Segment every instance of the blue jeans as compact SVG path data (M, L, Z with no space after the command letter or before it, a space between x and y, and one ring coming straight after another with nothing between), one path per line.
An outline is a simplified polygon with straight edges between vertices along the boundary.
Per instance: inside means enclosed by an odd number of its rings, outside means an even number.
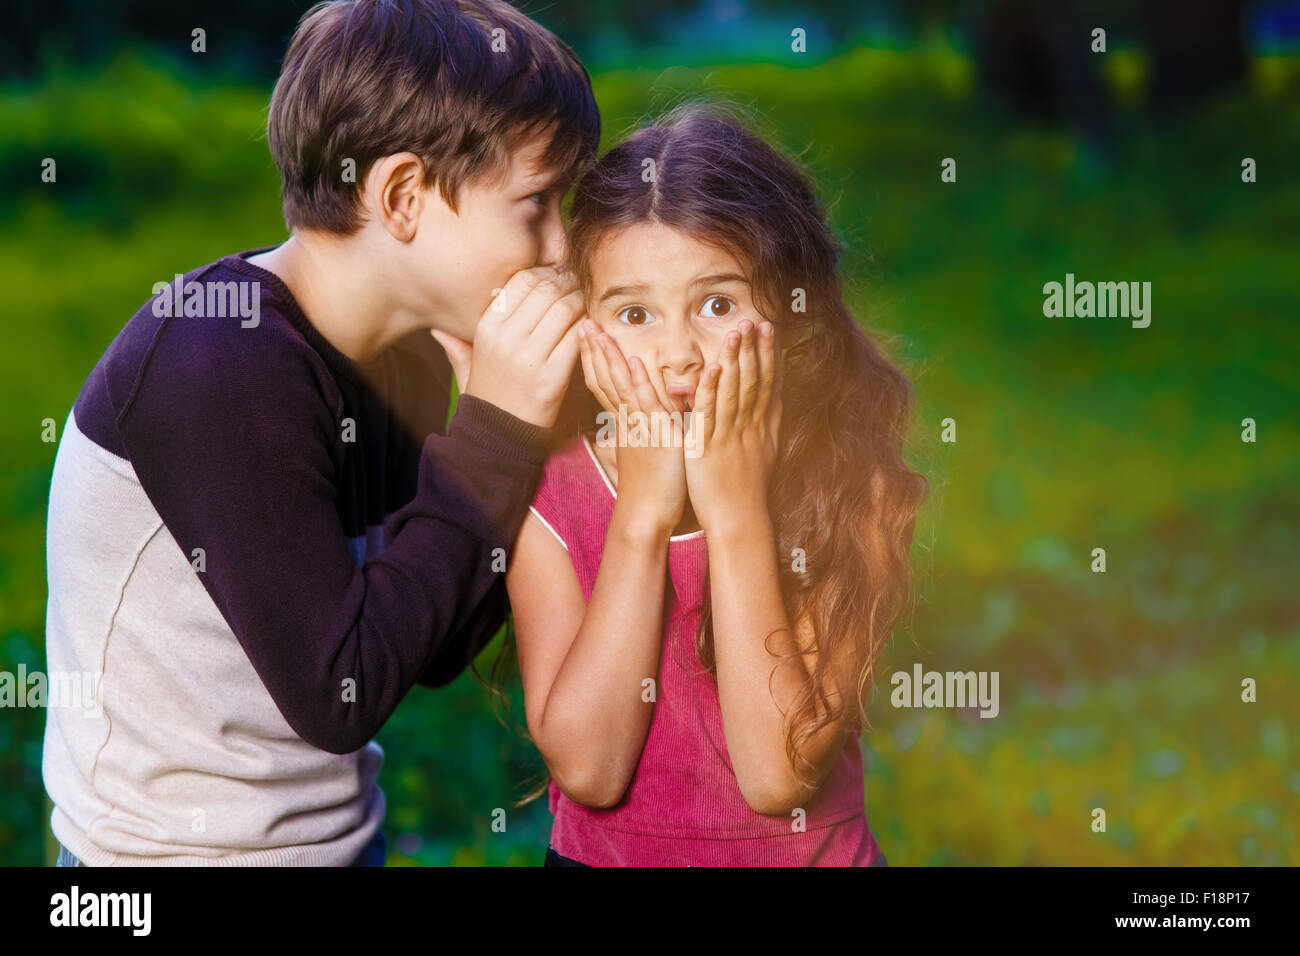
M362 850L356 859L348 866L353 867L384 867L386 862L386 838L382 830L377 830L371 840ZM59 855L55 865L59 867L71 867L86 866L65 847L59 844Z
M557 853L552 847L548 845L543 867L585 867L587 865Z

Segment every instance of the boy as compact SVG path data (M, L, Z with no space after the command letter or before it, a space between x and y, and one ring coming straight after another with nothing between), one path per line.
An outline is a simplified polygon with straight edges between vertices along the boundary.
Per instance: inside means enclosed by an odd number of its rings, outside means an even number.
M164 284L126 325L90 374L70 413L56 458L48 513L48 670L97 676L102 702L96 720L59 707L48 710L43 770L63 865L382 865L384 798L376 783L383 754L372 738L413 685L442 686L457 677L505 617L504 560L540 479L544 445L576 358L580 296L559 267L565 253L560 201L576 172L594 153L600 127L588 76L568 46L501 0L336 0L308 11L290 44L269 110L268 140L281 174L289 240L275 248L231 255ZM448 351L464 393L444 436L451 372L428 332Z

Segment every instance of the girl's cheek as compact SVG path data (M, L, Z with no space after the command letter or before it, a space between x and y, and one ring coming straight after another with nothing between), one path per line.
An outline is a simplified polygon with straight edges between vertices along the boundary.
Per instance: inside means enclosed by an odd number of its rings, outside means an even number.
M722 353L726 335L737 325L729 325L723 326L719 324L710 329L701 344L704 355L706 361L713 361Z
M727 334L734 330L738 331L741 320L748 318L756 329L762 320L757 313L740 307L733 316L712 319L702 318L699 325L705 340L713 349L715 356L722 348Z
M631 335L629 335L630 327L616 319L611 322L602 322L602 329L611 336L626 360L630 362L631 358L644 350L644 344Z

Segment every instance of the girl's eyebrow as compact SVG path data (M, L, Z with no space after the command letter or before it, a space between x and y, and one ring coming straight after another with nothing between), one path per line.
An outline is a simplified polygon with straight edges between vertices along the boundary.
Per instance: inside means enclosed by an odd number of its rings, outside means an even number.
M748 279L743 275L732 273L726 273L700 277L694 280L689 284L689 288L694 288L701 285L712 284L716 284L726 282L738 282L749 285Z
M622 295L635 295L645 291L646 287L643 283L636 285L627 285L610 287L598 298L598 303L602 303L609 299Z
M695 288L702 285L717 284L727 282L737 282L749 285L749 281L745 276L734 273L724 273L699 277L689 283L688 288ZM635 285L629 285L615 286L608 289L599 297L598 303L602 303L608 299L621 295L634 295L645 292L646 287L643 283Z

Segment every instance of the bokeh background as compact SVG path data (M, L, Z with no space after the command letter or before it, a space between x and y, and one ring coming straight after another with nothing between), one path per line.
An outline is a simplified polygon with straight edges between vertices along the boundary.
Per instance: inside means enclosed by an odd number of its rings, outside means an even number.
M1296 361L1300 353L1300 4L1293 2L984 3L715 0L624 4L559 0L521 4L578 50L591 71L609 145L644 119L688 96L726 97L750 108L759 127L804 161L822 188L843 241L850 303L914 379L919 402L911 460L932 482L914 547L918 604L883 659L864 737L867 816L891 864L1294 864L1300 861L1300 598L1300 435ZM55 445L41 441L43 418L62 423L92 364L160 278L284 237L276 173L264 141L265 106L287 38L305 2L19 1L0 40L0 670L44 668L45 516ZM544 768L524 735L517 678L504 715L471 673L444 691L415 690L382 732L391 865L539 865L551 824L544 799L510 810ZM44 711L0 710L0 863L41 864L54 860L40 769ZM999 671L1001 713L891 708L888 675L919 663L928 670ZM1042 286L1070 272L1081 280L1152 281L1152 325L1138 330L1122 319L1044 318ZM40 181L42 158L57 158L57 183ZM1094 547L1107 549L1107 572L1090 572ZM506 833L489 828L496 807L509 808ZM207 53L191 53L191 30L206 30ZM940 162L956 159L957 182L940 182ZM1240 700L1245 677L1258 681L1258 702ZM1107 832L1092 832L1092 808L1107 810ZM1091 52L1093 28L1106 29L1106 53ZM940 442L940 422L955 420L957 442ZM1257 161L1257 182L1242 182L1243 158ZM806 53L791 51L793 28L806 30ZM1257 422L1257 442L1241 441L1244 418Z

